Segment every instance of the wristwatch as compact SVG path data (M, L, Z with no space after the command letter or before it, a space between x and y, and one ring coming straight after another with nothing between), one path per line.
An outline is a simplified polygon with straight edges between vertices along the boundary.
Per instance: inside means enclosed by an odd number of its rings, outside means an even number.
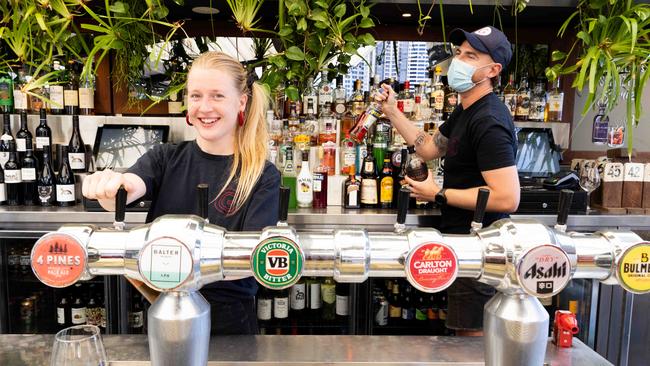
M446 189L447 188L443 188L436 194L434 199L436 204L437 203L439 206L443 206L447 204Z

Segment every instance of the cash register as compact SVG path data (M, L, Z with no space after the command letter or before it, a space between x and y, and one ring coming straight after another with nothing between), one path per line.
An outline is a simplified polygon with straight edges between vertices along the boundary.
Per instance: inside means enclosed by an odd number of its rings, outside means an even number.
M558 209L560 190L565 189L570 189L575 191L570 213L575 214L586 214L587 202L587 195L579 186L579 179L576 173L568 169L562 169L560 165L561 154L559 146L554 143L552 128L541 128L523 127L516 129L518 145L516 161L521 188L520 204L516 213L537 214L554 214Z

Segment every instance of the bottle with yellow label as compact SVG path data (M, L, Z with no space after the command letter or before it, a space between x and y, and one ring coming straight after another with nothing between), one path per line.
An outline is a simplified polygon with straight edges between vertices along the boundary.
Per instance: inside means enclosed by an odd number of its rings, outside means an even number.
M383 162L383 167L380 173L380 192L379 196L380 200L380 208L391 208L393 204L393 192L394 180L392 174L393 174L390 159L386 158Z

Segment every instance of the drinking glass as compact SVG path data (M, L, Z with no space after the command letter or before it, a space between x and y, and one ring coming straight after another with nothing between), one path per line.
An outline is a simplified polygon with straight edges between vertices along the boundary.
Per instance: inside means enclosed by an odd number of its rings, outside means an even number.
M590 194L600 186L600 175L595 161L583 161L580 171L580 177L579 186L587 192L587 212L591 211L590 202Z
M615 125L610 125L608 129L607 143L608 147L616 148L624 145L625 139L625 126L621 125Z
M55 336L50 366L106 366L108 364L99 328L93 325L79 325L66 328L58 332Z

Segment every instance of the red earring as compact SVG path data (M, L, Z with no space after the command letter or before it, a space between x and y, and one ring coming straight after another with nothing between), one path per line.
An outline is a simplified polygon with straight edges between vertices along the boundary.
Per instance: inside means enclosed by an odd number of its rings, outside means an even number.
M238 122L239 126L243 126L245 121L245 115L243 111L240 111L238 115Z
M190 116L186 115L186 121L187 125L192 126L194 125L190 122L189 117Z

